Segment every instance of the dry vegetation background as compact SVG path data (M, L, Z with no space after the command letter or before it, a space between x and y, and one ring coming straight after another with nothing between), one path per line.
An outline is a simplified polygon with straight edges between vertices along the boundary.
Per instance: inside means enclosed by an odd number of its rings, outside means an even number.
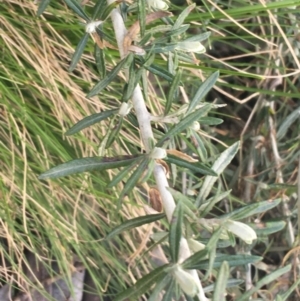
M114 210L118 192L106 189L106 182L114 175L110 172L70 177L56 181L38 182L37 175L55 165L73 158L96 155L108 125L104 122L86 130L76 137L66 138L63 133L72 125L85 116L104 110L114 108L122 92L117 84L112 84L106 94L88 100L85 95L98 78L93 62L93 41L89 42L83 58L73 74L67 71L72 54L83 32L70 11L59 1L53 3L39 19L36 15L37 5L34 1L6 0L0 2L0 194L0 217L1 257L0 280L3 287L10 287L14 296L26 300L39 280L50 285L65 275L85 272L86 282L102 293L94 301L106 299L151 270L152 255L143 256L150 235L157 225L142 227L110 242L103 241L103 237L119 221L144 214L145 197L138 188L133 199L125 203L121 212ZM190 73L190 92L195 91L198 80L203 80L208 72L219 69L221 74L217 85L207 98L220 104L224 102L228 106L214 114L225 122L216 128L211 128L206 142L217 150L240 139L242 143L241 151L223 177L224 186L233 189L233 196L215 209L214 214L227 211L240 205L263 200L284 199L280 206L268 213L251 220L254 227L262 230L259 240L252 252L265 260L256 267L255 279L259 279L286 262L293 263L292 272L263 288L267 300L272 300L280 287L286 290L298 281L298 267L297 220L298 216L296 187L298 172L300 131L299 72L299 34L297 18L300 12L298 6L244 13L239 10L245 5L265 5L264 1L253 2L233 1L217 4L211 1L205 1L215 14L214 20L204 6L196 14L189 17L193 25L191 33L200 31L205 28L213 33L207 44L207 53L201 57L200 67L185 65ZM123 154L140 147L138 132L129 126L111 152L111 156ZM154 77L149 94L149 108L156 113L163 112L164 103L155 96L158 90L163 93L167 86L166 82L159 84ZM110 67L118 60L118 53L112 49L107 56L107 62ZM298 300L300 295L296 286L292 300ZM89 293L85 293L83 301L91 301ZM7 297L7 290L2 290L2 300ZM229 300L240 293L233 290ZM54 278L51 269L58 273Z

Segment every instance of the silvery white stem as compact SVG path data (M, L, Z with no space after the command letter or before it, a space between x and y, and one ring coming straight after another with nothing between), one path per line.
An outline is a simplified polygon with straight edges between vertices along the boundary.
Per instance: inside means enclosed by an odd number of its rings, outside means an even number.
M138 84L134 91L132 98L133 106L135 110L139 124L141 136L146 152L149 153L151 150L150 142L153 138L153 134L150 119L150 115L146 107L140 86ZM154 171L154 175L158 189L160 193L166 215L169 222L171 221L172 215L176 205L172 195L167 189L168 183L164 170L161 165L156 164ZM114 9L111 13L111 17L121 58L125 57L125 53L123 45L123 41L127 31L121 15L118 9ZM198 287L198 297L200 301L205 301L209 300L205 296L201 283L196 270L190 270L189 273L193 276ZM179 262L183 261L191 255L186 239L182 237L180 245L180 255ZM108 4L114 3L114 0L108 0Z

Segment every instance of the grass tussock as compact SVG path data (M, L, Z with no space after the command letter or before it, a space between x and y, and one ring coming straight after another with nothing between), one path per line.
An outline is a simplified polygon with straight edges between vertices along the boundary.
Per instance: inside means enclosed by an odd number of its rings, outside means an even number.
M31 1L7 1L1 4L0 21L0 34L1 38L0 53L1 58L0 73L0 115L1 167L0 171L1 199L0 221L1 225L1 260L3 267L0 272L0 277L2 284L9 282L17 290L26 287L26 282L31 282L30 287L36 287L38 279L29 277L31 266L28 262L30 253L40 254L36 260L45 263L49 273L67 275L72 272L71 266L78 261L89 267L93 279L97 278L97 288L103 294L112 292L126 282L126 262L129 256L136 251L136 242L129 244L125 241L118 239L112 243L102 241L112 222L123 218L141 215L140 209L125 210L119 213L115 211L117 196L117 192L108 193L105 187L109 174L93 174L52 181L40 182L36 177L42 172L59 163L83 156L92 156L97 154L97 149L105 133L105 127L99 126L73 138L65 138L64 131L83 117L111 107L115 97L112 93L108 99L85 99L86 92L97 77L91 68L86 67L93 58L87 53L74 74L68 73L67 69L76 43L83 31L83 27L71 21L69 9L59 4L50 9L40 18L35 17L37 6ZM57 260L61 266L55 273L48 261ZM28 267L29 271L24 271L24 265ZM133 240L127 235L128 242ZM117 275L116 271L124 271ZM110 292L106 292L109 285Z

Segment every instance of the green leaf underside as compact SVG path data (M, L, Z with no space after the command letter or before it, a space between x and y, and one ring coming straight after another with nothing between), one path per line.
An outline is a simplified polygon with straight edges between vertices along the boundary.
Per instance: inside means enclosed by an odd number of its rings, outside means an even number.
M69 7L70 8L80 17L86 21L89 22L89 18L83 10L79 3L75 0L64 0L64 1Z
M134 155L132 156L106 157L89 157L72 160L52 168L49 170L43 173L38 177L39 179L56 178L71 175L77 173L94 171L95 170L103 170L116 168L129 165L137 159L141 155Z
M201 125L218 125L223 123L223 120L219 118L211 117L203 117L198 120L198 121L200 124Z
M215 282L215 287L213 295L213 300L211 301L218 301L225 300L226 292L226 287L227 281L229 277L229 266L226 260L222 264L218 274L216 284Z
M266 222L261 225L253 224L249 224L249 226L250 226L254 229L258 236L267 236L274 233L281 231L286 225L286 222L284 221L276 221L274 222Z
M167 158L163 159L167 162L178 166L189 169L191 171L203 174L204 175L218 176L217 175L215 171L201 163L197 162L192 163L175 156L168 154Z
M221 255L214 258L214 261L212 267L215 268L219 268L223 262L223 261L227 261L230 267L240 266L243 265L250 264L261 261L263 258L259 256L258 256L242 254L240 255ZM188 265L184 261L182 265L185 269L200 269L207 270L209 267L209 261L207 260L202 260L196 263L190 264L189 263L187 258Z
M138 301L138 297L148 291L151 286L156 283L158 283L168 274L165 270L169 265L170 264L166 264L154 270L142 278L137 281L133 286L124 291L115 297L114 301L120 301L125 299L126 298L134 297L136 301L137 299Z
M78 44L72 58L71 63L69 69L70 73L71 72L74 70L82 55L85 47L88 41L89 36L90 34L86 32Z
M172 259L172 260L175 264L178 260L180 243L180 242L182 234L183 218L183 213L182 206L180 202L179 201L173 213L173 215L170 223L169 238L170 251Z
M68 130L65 134L66 135L72 135L94 124L103 120L104 120L112 115L117 113L118 111L118 109L111 109L113 110L109 110L94 114L91 115L84 118L77 123Z
M204 249L199 251L195 253L186 259L182 264L182 268L185 269L190 269L188 268L197 264L203 260L204 259L205 259L208 254L208 252L207 248Z
M181 133L181 132L187 128L195 121L199 119L204 115L208 113L211 108L211 104L206 104L192 113L191 113L185 117L177 124L170 128L170 130L158 141L157 145L158 147L162 146L163 142L177 134Z
M177 18L172 28L172 30L175 30L179 28L183 23L185 19L195 7L196 5L194 2L193 4L185 8L180 14Z
M41 16L49 4L50 2L50 0L42 0L39 5L37 12L37 15L38 17Z
M195 95L191 101L188 108L187 113L188 114L194 110L208 92L209 92L216 82L219 76L219 71L215 72L203 82L197 91Z
M277 206L281 201L281 199L274 199L276 200L269 201L265 201L248 205L238 209L228 214L222 216L223 219L223 217L230 218L235 220L239 220L245 218L246 218L255 214L259 214L267 211Z
M236 154L239 148L240 144L240 142L238 141L229 147L224 151L223 151L213 165L212 168L219 176L229 164L232 160ZM203 201L204 203L218 177L212 176L206 176L199 193L196 200L196 207L200 206Z
M159 214L153 214L142 216L129 220L126 221L112 230L107 236L106 238L109 239L116 235L117 235L124 231L133 229L134 228L159 220L165 217L165 214L163 213Z

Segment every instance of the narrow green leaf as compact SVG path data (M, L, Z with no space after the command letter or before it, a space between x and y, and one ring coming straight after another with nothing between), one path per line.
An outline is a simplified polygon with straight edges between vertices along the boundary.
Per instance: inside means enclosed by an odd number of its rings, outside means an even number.
M81 120L69 129L65 134L66 136L72 135L94 124L106 119L114 114L117 114L118 110L119 109L111 109L113 110L109 110L94 114L90 115Z
M178 28L174 30L175 29L172 29L168 32L164 35L167 37L173 36L176 35L180 35L184 33L190 28L190 24L185 24L183 25L182 25ZM167 38L166 41L168 40Z
M123 2L121 0L117 0L112 3L108 5L107 5L105 9L101 15L101 19L104 21L108 18L113 9L114 9L121 3Z
M147 292L152 285L161 281L162 281L167 274L165 270L165 269L169 267L169 263L154 270L147 275L140 279L131 287L127 289L115 297L114 301L121 301L127 298L130 299L130 298L134 298L134 300L138 300L138 297Z
M195 253L189 257L181 264L183 269L192 269L192 267L196 265L200 262L206 258L207 258L208 254L208 249L206 248L204 249L199 251Z
M226 291L226 287L227 281L229 277L229 266L227 262L228 261L224 261L221 266L220 270L219 270L216 282L212 301L225 301Z
M194 110L208 92L209 92L216 82L219 76L219 72L217 71L215 72L203 82L197 91L195 95L191 101L188 108L187 113L188 114Z
M120 131L122 127L123 122L123 118L122 117L120 118L115 118L117 119L116 121L117 123L108 135L108 139L107 139L105 148L108 149L116 139L118 139Z
M194 3L191 5L190 5L183 10L177 18L173 26L172 30L175 30L179 28L183 23L185 19L195 7L197 5Z
M280 299L275 299L275 301L286 301L291 299L288 299L294 291L296 288L300 286L300 279L299 277L297 281L296 281L291 285L289 287L280 297L282 298Z
M103 0L97 0L97 1L93 8L93 13L92 20L105 20L102 18L103 14L103 13L107 5L107 1Z
M216 255L216 246L212 248L210 248L210 250L208 260L208 266L206 270L205 277L204 275L204 280L207 280L210 276L212 274L214 267L214 263Z
M160 294L166 286L169 286L170 282L173 280L171 275L169 274L163 278L163 280L156 284L156 285L152 293L148 299L148 301L155 301L159 300L159 296ZM167 300L172 300L170 299L169 299Z
M71 63L69 68L69 72L72 72L75 68L83 53L85 47L87 43L89 37L89 33L85 33L84 35L77 46L72 58Z
M113 39L111 35L107 34L101 29L102 27L100 24L97 28L96 26L96 32L100 38L107 41L111 44L115 46L116 44L115 40Z
M173 80L173 75L167 71L163 68L162 68L157 65L153 64L149 65L151 66L145 66L146 69L150 72L161 77L166 80L170 82Z
M118 184L121 181L127 176L129 175L132 170L133 169L134 169L136 165L142 158L143 157L138 157L135 162L130 165L126 167L115 176L112 180L107 186L107 188L111 188Z
M87 22L91 21L90 20L90 19L83 10L79 3L75 0L64 0L65 2L76 14Z
M129 55L119 62L107 76L103 80L96 84L88 94L87 97L89 98L94 96L101 92L118 74L120 70L124 68L133 58L133 56L134 55L130 54Z
M152 159L148 161L148 166L144 173L143 174L139 181L139 183L143 183L147 182L150 178L152 176L155 165L156 165L155 160ZM152 147L151 149L153 149Z
M242 279L229 279L226 284L226 288L228 288L237 287L243 284L244 282L244 280ZM207 286L203 289L205 293L213 292L215 289L215 284L212 284Z
M177 134L179 134L184 130L190 126L193 122L197 120L201 117L209 112L211 108L211 104L205 104L204 106L193 112L189 114L185 117L177 124L170 128L170 130L158 141L157 146L160 147L163 145L164 141L172 137Z
M52 178L56 178L71 175L73 174L97 170L103 170L116 168L129 165L137 159L140 155L135 155L131 156L107 157L89 157L72 160L52 168L42 174L37 178L41 179Z
M231 193L231 190L220 193L219 189L218 192L211 198L207 200L207 202L200 206L199 209L200 213L200 217L202 217L206 216L206 214L212 210L215 205L215 204L224 199Z
M196 35L194 35L184 40L184 41L189 42L202 42L204 40L208 39L211 34L211 32L206 32Z
M126 117L131 124L132 125L135 127L139 127L138 121L135 114L131 113L129 113Z
M38 8L37 12L37 16L40 17L43 13L49 4L50 2L50 0L41 0L41 1Z
M106 77L106 71L105 58L105 54L104 50L100 48L97 44L98 43L95 43L94 50L94 55L97 69L99 73L100 77L102 79Z
M122 101L127 102L132 96L135 89L141 78L143 72L143 68L139 68L138 70L135 69L135 65L133 62L129 70L129 79L125 89L125 91L122 98Z
M126 183L119 197L119 201L120 200L135 187L137 182L139 181L142 176L142 175L146 170L148 168L149 162L149 158L144 158L144 159L141 163L135 170L129 178Z
M267 185L263 187L263 189L270 190L280 191L281 190L288 190L288 191L293 193L296 192L297 187L294 185L283 183L275 183L273 184L265 184Z
M299 107L295 109L294 109L292 113L286 117L282 123L281 124L277 132L277 139L279 140L283 138L290 127L295 121L298 121L299 124L300 114L300 107Z
M277 206L281 201L281 199L274 199L276 200L268 201L264 201L256 203L251 204L235 210L234 211L229 213L222 216L222 218L224 217L229 218L234 220L238 220L246 218L255 214L259 214L267 211Z
M201 163L197 162L189 162L180 158L179 157L168 154L168 157L164 159L167 162L187 169L193 172L200 173L204 175L206 175L217 176L216 172L210 168Z
M169 43L167 44L163 43L165 44L159 44L151 45L148 47L143 48L147 51L152 51L152 53L157 53L155 54L162 53L166 53L171 51L172 52L174 51L177 45L177 43Z
M260 261L264 258L258 256L243 254L239 254L241 255L221 255L214 258L213 267L214 268L219 268L224 261L227 261L230 267L241 266L241 265L252 264ZM184 269L198 269L207 270L209 267L209 261L207 260L202 260L192 265L190 265Z
M183 219L183 213L182 206L180 202L179 201L173 213L170 225L169 234L169 240L170 252L173 263L177 263L179 254L180 243L182 235Z
M146 71L146 67L144 70L143 68L141 83L143 95L144 98L146 103L148 103L149 99L148 98L148 92L147 94L148 88L148 76Z
M185 195L178 191L169 187L167 189L172 195L176 201L177 202L181 202L181 203L183 207L184 214L193 218L197 219L197 209L194 204L194 199L189 198Z
M139 42L138 45L139 46L143 48L144 48L143 45L144 47L147 43L148 45L148 43L153 36L151 33L147 32Z
M173 102L177 102L176 101L179 95L179 85L181 78L181 74L182 74L180 70L178 70L178 71L174 77L170 87L169 90L165 107L164 115L167 115L169 112L171 108Z
M223 123L223 120L219 118L211 117L203 117L198 120L198 121L200 124L201 125L218 125Z
M197 152L201 160L201 161L206 162L208 157L207 151L204 144L203 139L199 134L199 133L193 130L191 130L193 138L194 138L194 143L197 150Z
M153 214L142 216L132 219L126 221L121 224L115 228L107 235L106 239L110 239L114 236L119 234L125 231L131 230L131 229L142 226L142 225L154 222L161 219L165 217L165 214L163 213L159 214Z
M243 296L238 297L236 301L244 301L249 300L249 299L252 295L258 291L263 287L275 281L284 274L290 271L291 269L291 264L288 265L282 268L280 268L276 270L272 273L266 276L257 282L254 287L253 287L242 295Z
M143 37L145 33L146 25L146 1L144 0L138 0L138 15L140 27L140 33L141 37Z
M174 55L178 53L176 52L174 52L174 53L170 51L168 54L168 71L172 74L174 75L176 73L175 70L177 70L178 66L176 67L175 68Z
M280 221L270 222L266 222L261 225L262 224L256 225L258 224L249 224L249 226L250 226L254 229L258 236L269 236L269 235L280 231L285 228L286 224L286 222L284 221L282 221L278 220Z
M171 282L164 294L162 301L169 301L174 299L172 298L174 294L176 283L175 279L173 278L172 277Z
M219 228L215 229L207 244L206 243L206 247L209 251L209 254L212 258L211 254L211 251L217 249L220 238L221 235L223 230L222 227L217 227Z
M240 144L238 141L224 151L218 158L213 165L212 168L219 176L232 160L236 154L239 148ZM196 200L196 206L198 207L203 203L204 203L206 198L209 194L214 184L218 178L219 177L207 176L206 176L202 186Z

